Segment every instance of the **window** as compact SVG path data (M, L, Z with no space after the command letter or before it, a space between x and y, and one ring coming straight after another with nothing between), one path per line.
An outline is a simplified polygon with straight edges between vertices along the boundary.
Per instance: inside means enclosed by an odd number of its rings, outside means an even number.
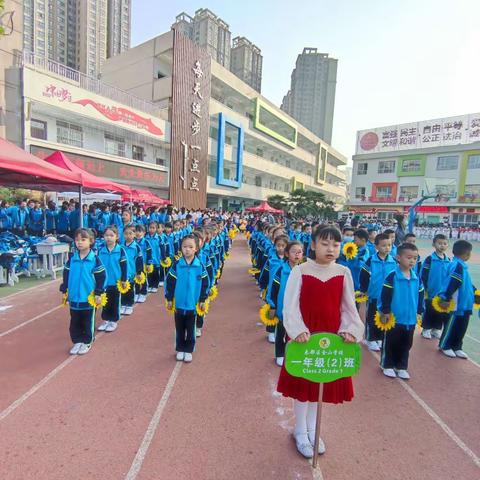
M142 161L144 160L144 148L140 146L132 145L132 159Z
M364 199L365 197L366 188L364 187L356 187L355 194L355 198L358 199Z
M400 189L399 201L409 201L418 197L418 193L419 187L417 186L401 186Z
M469 185L465 185L465 187L464 196L470 198L476 199L480 198L480 185L478 184L471 184Z
M392 195L392 187L390 186L385 186L381 187L377 187L376 192L376 197L380 199L381 198L390 198Z
M30 131L31 137L44 140L47 140L47 122L34 119L33 120L32 118L30 127L31 129Z
M262 180L261 176L255 176L255 186L260 187L262 186Z
M414 159L410 160L404 160L402 164L402 172L419 172L421 169L421 161L418 159Z
M452 227L467 226L478 227L479 222L478 217L478 215L472 214L463 214L453 213L452 216Z
M469 155L468 160L468 169L479 169L480 167L480 155Z
M437 170L456 170L458 167L458 157L456 156L443 156L437 158Z
M378 167L378 173L393 173L395 169L395 162L394 160L392 161L380 161Z
M118 156L125 157L125 140L120 137L106 133L104 137L105 141L105 153Z
M82 127L67 122L61 121L56 121L57 129L57 142L73 146L79 147L83 147L83 131Z
M368 163L359 163L357 166L357 174L360 175L366 175L368 170Z

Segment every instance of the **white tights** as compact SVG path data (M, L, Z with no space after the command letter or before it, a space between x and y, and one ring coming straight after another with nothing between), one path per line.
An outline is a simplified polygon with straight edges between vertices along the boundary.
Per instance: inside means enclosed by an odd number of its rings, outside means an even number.
M309 437L314 439L315 435L317 406L317 402L301 402L297 400L294 400L295 423L294 434L296 438L305 442L308 442Z

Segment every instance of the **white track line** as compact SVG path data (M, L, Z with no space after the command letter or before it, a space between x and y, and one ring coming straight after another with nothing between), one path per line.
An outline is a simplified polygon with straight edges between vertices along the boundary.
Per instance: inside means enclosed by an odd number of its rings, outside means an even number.
M33 322L38 319L51 313L63 307L61 306L63 305L59 305L55 307L32 318L4 332L0 333L0 338L1 338Z
M319 463L317 463L317 468L313 468L313 465L312 468L312 474L313 480L324 480L324 478L322 472L320 468ZM312 465L312 461L308 462Z
M430 406L404 381L396 379L399 383L407 392L425 411L455 443L474 463L478 467L480 467L480 459L452 430ZM369 352L379 361L381 356L371 351Z
M162 396L154 414L147 429L141 444L133 461L129 471L124 480L134 480L140 471L145 458L161 418L163 412L183 364L182 362L178 362L174 368L171 374Z
M20 291L9 295L4 297L0 297L0 301L2 302L9 299L21 294L28 292L31 290L36 289L43 290L43 287L49 286L51 284L55 282L59 282L62 280L60 279L54 279L56 280L51 280L47 282L45 282L39 285L30 287L26 289Z
M464 335L469 339L475 342L480 344L480 340L477 339L473 337L468 334Z

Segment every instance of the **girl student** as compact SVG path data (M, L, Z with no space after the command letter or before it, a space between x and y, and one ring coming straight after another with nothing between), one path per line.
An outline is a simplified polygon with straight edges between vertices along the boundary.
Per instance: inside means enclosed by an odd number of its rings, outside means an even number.
M104 229L104 240L105 244L99 250L98 255L105 268L107 279L106 287L107 301L106 305L103 307L101 316L103 321L97 330L101 331L112 332L116 330L118 325L117 323L120 319L121 295L118 289L117 282L121 280L123 289L126 285L127 275L127 255L124 248L118 244L118 227L111 225Z
M140 278L139 277L143 270L143 260L141 248L135 240L135 228L133 225L129 225L124 228L123 234L124 236L124 241L122 245L126 252L127 260L127 279L130 283L130 289L121 296L121 314L130 315L133 313L134 299L134 289L135 277Z
M326 226L318 228L312 235L311 258L307 262L293 268L288 279L285 290L283 312L283 322L288 338L300 343L308 342L311 333L324 332L336 333L342 336L345 342L359 342L363 336L364 326L361 321L355 305L353 281L349 269L335 262L339 255L342 240L340 231L336 227ZM293 433L298 451L307 458L312 458L315 432L317 404L319 393L319 385L304 379L290 376L283 365L279 378L277 390L285 396L294 399L295 425ZM350 400L354 397L352 381L349 376L324 385L323 394L323 402L338 404ZM325 453L325 446L321 440L318 453Z
M145 238L146 230L144 224L137 224L135 228L135 232L136 240L141 249L144 266L144 272L148 267L150 265L152 265L152 250L150 242ZM148 286L148 282L146 278L142 284L135 282L135 295L134 299L135 303L143 303L146 301Z
M282 366L284 362L286 339L286 335L285 328L283 324L283 310L285 290L286 284L292 270L296 265L299 265L303 258L303 246L301 241L291 241L286 245L284 253L285 257L281 264L276 266L271 286L267 293L267 301L270 306L269 316L272 318L277 317L279 321L275 327L275 332L274 336L275 342L275 357L277 366Z
M199 248L198 238L194 235L190 234L183 237L181 244L181 251L182 255L179 260L174 262L167 275L165 289L165 295L167 303L167 310L175 310L176 346L176 357L177 361L191 362L195 345L196 331L196 316L197 304L203 311L208 294L209 281L207 272L197 255Z
M159 236L157 232L158 228L158 223L155 221L151 221L148 226L148 232L145 237L149 243L151 247L151 265L153 265L153 270L149 272L147 277L148 281L148 292L154 293L158 291L159 284L160 280L160 262L163 257L161 249L162 244Z
M76 249L65 265L63 273L63 281L60 288L70 306L70 334L73 345L69 353L73 355L83 355L89 352L94 339L95 317L96 310L102 301L101 296L104 292L106 281L106 271L99 257L95 255L92 249L95 239L92 231L85 228L80 228L75 231L74 238Z

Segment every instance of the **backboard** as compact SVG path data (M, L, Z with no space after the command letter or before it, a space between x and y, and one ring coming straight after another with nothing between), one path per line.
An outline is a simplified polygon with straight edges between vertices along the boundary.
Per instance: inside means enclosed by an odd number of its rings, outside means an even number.
M435 197L435 201L440 202L447 202L452 199L455 199L457 194L457 182L455 179L439 177L424 177L424 183L422 192L422 196L428 196Z

